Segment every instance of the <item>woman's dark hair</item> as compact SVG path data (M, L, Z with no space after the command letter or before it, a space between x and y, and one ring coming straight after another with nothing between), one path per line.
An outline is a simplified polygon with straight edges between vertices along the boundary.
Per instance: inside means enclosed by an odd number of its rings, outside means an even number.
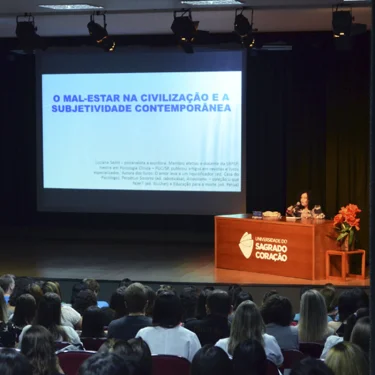
M44 293L39 283L31 283L27 288L27 294L28 294L32 295L35 299L36 303L37 308L38 307L41 299L43 297Z
M72 290L71 298L70 302L72 306L74 305L76 298L80 291L88 289L86 284L82 282L78 282L73 285Z
M230 375L232 372L232 365L231 361L228 356L221 348L211 345L206 345L197 351L192 361L190 375Z
M198 319L202 319L207 316L206 307L206 303L208 295L216 288L212 287L208 286L209 287L204 287L202 291L200 293L198 297L197 310L197 317Z
M86 289L79 292L75 299L75 301L72 307L78 312L82 315L83 315L86 309L91 306L97 306L97 297L95 293L91 290L90 289Z
M107 327L108 327L111 322L116 319L115 316L116 312L109 307L102 307L101 309L104 315L104 326Z
M32 366L34 375L53 375L59 373L57 366L57 360L55 352L55 343L52 334L43 326L36 325L30 327L24 334L21 343L21 351L28 359Z
M166 328L172 328L180 324L182 317L182 305L180 300L178 296L172 292L163 292L157 296L155 301L153 315L153 326L160 326Z
M235 302L236 299L240 292L241 293L243 291L241 286L237 284L233 284L228 287L228 293L230 298L230 302L232 306L234 306Z
M369 309L367 308L364 308L360 309L355 313L349 316L346 321L346 324L343 324L344 328L343 331L343 335L344 341L350 341L350 338L355 325L360 318L369 316Z
M235 311L241 303L248 300L253 301L253 298L251 294L247 292L243 291L241 291L236 297L234 302L233 309Z
M0 375L33 375L32 367L27 358L21 353L14 349L2 349L0 352Z
M32 324L33 319L35 318L37 306L35 298L30 294L24 294L20 296L17 299L12 321L17 327L23 327L27 325Z
M26 277L15 278L15 287L9 299L9 305L14 306L16 305L16 302L19 296L23 294L28 293L28 287L33 283L33 279Z
M118 287L120 288L121 287L125 287L125 288L132 284L134 282L132 281L128 278L123 278L125 279L122 279L119 283Z
M327 308L327 314L331 312L336 309L338 300L335 288L331 286L325 286L324 288L320 290L320 292L323 296L325 300Z
M150 286L146 285L145 284L145 288L147 296L147 300L148 302L146 308L145 315L149 317L152 317L153 313L153 310L156 297L156 293Z
M100 290L100 285L97 280L93 279L87 278L81 281L85 284L86 284L87 288L91 290L97 295L99 294Z
M369 316L365 317L359 318L354 327L350 337L350 341L355 344L359 346L368 356L369 354L370 348L371 326L370 317Z
M193 286L189 286L184 288L180 295L180 297L183 309L183 321L185 321L190 318L194 318L196 317L197 305L198 300L199 292L197 288Z
M68 337L61 325L61 299L57 294L53 293L48 293L43 296L40 302L37 312L35 320L35 325L40 325L44 327L49 330L52 335L54 340L59 340L68 341Z
M79 370L78 375L131 375L128 363L126 359L116 354L112 353L98 353L88 358L81 366Z
M98 307L94 306L90 306L90 307L86 309L83 315L82 320L82 330L81 337L88 338L101 338L105 337L104 329L105 323L105 315L103 311Z
M233 373L237 375L266 375L267 369L267 359L265 351L262 344L258 341L253 339L247 339L238 345L235 349L233 355Z
M150 349L147 343L141 338L129 339L128 343L132 349L132 353L128 354L128 355L135 363L138 369L137 371L137 375L152 375L152 357ZM115 350L116 353L116 347Z
M298 362L294 365L290 375L335 375L333 372L323 361L316 359L308 357L303 359L299 362Z
M130 355L133 351L133 350L131 346L127 341L119 340L111 338L111 339L106 340L101 346L98 351L98 353L115 353L121 356L126 356Z
M110 299L110 303L109 305L111 309L115 311L115 319L118 319L127 315L128 315L128 312L125 303L124 295L127 287L123 286L116 289L116 290L112 295Z
M267 299L261 307L261 313L264 323L267 324L273 323L280 326L289 326L293 320L294 316L292 305L289 299L285 297L278 295L274 295Z
M44 294L49 293L54 293L59 295L61 299L61 291L60 286L58 282L48 281L46 282L44 282L41 287Z
M263 297L262 300L262 304L264 304L267 300L269 298L275 295L279 295L279 293L275 290L271 290L267 292L266 292Z
M350 315L354 314L358 309L363 308L369 308L369 298L367 294L363 290L359 288L355 288L353 289L343 291L339 297L338 302L338 312L341 323L342 322L346 321Z

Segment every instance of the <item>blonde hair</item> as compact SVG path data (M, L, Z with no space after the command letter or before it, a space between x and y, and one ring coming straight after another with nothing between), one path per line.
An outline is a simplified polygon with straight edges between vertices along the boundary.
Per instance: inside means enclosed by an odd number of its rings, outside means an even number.
M299 336L299 340L302 342L317 342L325 340L329 333L326 304L323 296L317 290L308 290L302 295L300 305L300 318L298 326Z
M343 375L366 375L370 373L369 362L367 357L360 347L355 344L348 342L342 342L337 344L330 349L327 355L325 362L328 367L336 374Z
M263 335L265 331L265 325L262 318L259 310L257 306L254 302L250 301L245 301L240 304L236 310L231 326L230 335L228 345L228 351L232 356L237 345L248 339L253 339L258 340L264 347Z

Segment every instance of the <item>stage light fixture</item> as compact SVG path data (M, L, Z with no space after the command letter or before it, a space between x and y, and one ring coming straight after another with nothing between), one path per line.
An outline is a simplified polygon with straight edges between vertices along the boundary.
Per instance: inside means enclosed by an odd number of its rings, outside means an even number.
M87 26L90 35L95 41L97 46L101 48L107 52L114 52L116 47L116 43L109 35L107 31L106 14L98 12L90 16L90 21ZM95 16L103 16L103 26L95 22Z
M243 15L244 7L240 9L236 9L235 13L234 30L240 37L242 45L247 48L252 48L255 44L254 32L257 31L253 26L254 11L255 10L251 9L251 21Z
M172 32L179 38L179 43L183 49L187 53L194 53L193 44L195 38L197 34L199 23L199 21L192 21L191 9L188 10L176 11L174 13L174 19L171 28ZM181 15L178 15L179 12Z
M37 28L35 25L35 20L31 14L27 14L27 13L22 16L17 16L16 19L17 26L16 27L16 35L19 41L20 45L20 49L24 50L25 52L30 53L37 49L44 49L46 48L45 44L43 40L37 33Z

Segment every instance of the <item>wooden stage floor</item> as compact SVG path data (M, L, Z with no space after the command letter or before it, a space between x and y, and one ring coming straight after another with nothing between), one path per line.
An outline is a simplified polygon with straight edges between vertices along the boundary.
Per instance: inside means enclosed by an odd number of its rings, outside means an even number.
M251 285L319 285L326 284L326 280L313 281L301 279L219 269L214 268L214 250L212 244L162 244L158 242L153 243L135 244L123 241L94 240L96 241L83 240L21 239L0 239L0 249L2 257L0 264L0 273L12 273L18 275L62 279L81 279L87 277L95 278L99 280L119 280L125 278L147 282L172 283L207 283L230 284L235 283ZM369 286L369 279L364 280L334 281L334 285L347 286Z

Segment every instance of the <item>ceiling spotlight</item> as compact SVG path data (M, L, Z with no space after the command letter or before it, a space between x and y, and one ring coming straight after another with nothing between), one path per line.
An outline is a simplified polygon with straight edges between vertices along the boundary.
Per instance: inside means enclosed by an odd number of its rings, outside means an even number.
M16 21L17 24L16 29L16 35L19 41L21 49L28 53L32 53L35 49L44 49L46 48L45 44L43 40L37 33L37 27L35 26L35 22L34 17L30 14L26 14L22 16L17 16ZM24 20L20 21L23 17Z
M103 26L95 22L95 14L90 16L90 21L87 26L90 35L95 41L97 46L103 49L107 52L112 52L116 49L116 44L114 40L110 37L107 31L106 17L105 13L96 12L96 16L103 16Z
M192 21L191 10L188 10L182 10L180 16L177 15L177 11L174 12L174 20L171 26L171 29L178 38L181 46L186 53L194 53L193 45L192 45L197 34L199 23L199 21Z
M255 41L253 33L258 30L253 28L253 22L254 12L251 8L251 21L242 14L245 8L239 9L241 10L236 9L235 13L234 30L240 37L242 43L244 47L251 48L255 45Z

